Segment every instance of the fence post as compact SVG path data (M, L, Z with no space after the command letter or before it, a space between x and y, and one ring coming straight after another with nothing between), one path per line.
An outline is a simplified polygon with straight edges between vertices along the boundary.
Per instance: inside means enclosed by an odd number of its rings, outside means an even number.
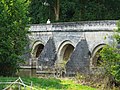
M18 83L18 86L19 90L21 90L21 86L19 81Z
M24 86L24 90L26 90L26 86Z
M32 90L32 80L31 82L31 90Z

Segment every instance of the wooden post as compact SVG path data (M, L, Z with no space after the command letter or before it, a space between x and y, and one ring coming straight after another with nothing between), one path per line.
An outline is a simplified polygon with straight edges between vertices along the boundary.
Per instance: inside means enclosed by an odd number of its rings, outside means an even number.
M26 90L26 86L24 86L24 90Z
M18 86L19 90L21 90L21 86L19 81Z
M32 81L31 84L31 89L29 90L32 90Z

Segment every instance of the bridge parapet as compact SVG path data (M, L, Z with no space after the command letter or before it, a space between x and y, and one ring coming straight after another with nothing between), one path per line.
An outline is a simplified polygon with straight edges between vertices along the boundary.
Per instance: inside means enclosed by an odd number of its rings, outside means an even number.
M31 26L29 30L31 32L60 32L58 31L62 32L66 31L70 32L68 31L73 32L78 32L76 31L80 32L84 32L95 31L114 31L112 30L117 29L117 22L119 21L115 20L117 21L113 20L106 20L104 21L88 21L74 22L66 22L58 23L44 24L35 24L31 25Z

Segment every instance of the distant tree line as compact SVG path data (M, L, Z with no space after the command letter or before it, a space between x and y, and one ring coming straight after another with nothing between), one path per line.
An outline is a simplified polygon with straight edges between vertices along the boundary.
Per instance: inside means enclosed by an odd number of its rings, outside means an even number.
M44 23L46 22L48 18L53 22L60 21L77 21L98 20L109 20L113 19L115 20L120 18L120 0L30 0L29 11L29 15L31 18L31 23Z

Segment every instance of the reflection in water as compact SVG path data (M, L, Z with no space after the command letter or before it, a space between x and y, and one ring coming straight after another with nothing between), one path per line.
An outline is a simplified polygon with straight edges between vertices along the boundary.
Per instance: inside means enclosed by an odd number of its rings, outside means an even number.
M25 77L37 77L36 70L37 69L20 69L19 74L18 72L18 76Z

